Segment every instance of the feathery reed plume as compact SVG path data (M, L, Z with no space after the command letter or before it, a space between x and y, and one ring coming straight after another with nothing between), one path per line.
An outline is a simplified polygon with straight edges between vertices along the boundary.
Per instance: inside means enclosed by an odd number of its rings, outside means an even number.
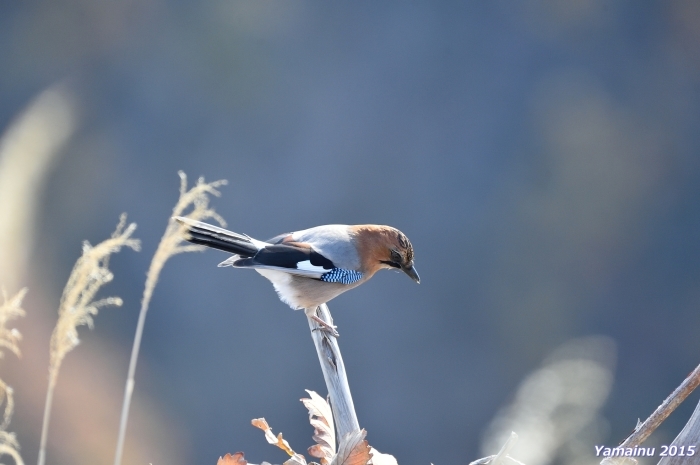
M130 237L136 228L135 222L126 226L126 215L123 214L115 231L110 238L92 247L86 240L83 244L82 256L77 260L69 278L60 301L58 322L51 336L50 349L49 379L42 428L38 465L43 465L45 461L46 446L53 396L59 370L65 355L79 344L77 327L83 325L93 328L93 316L98 313L99 308L109 305L122 306L122 300L117 297L110 297L98 300L93 299L100 287L113 279L113 275L108 268L109 255L120 251L122 247L129 247L136 251L140 250L140 241Z
M148 307L160 273L166 261L171 257L179 253L204 250L204 246L192 245L182 245L185 227L174 221L172 217L183 216L196 220L213 218L223 226L227 225L224 219L209 207L209 195L220 196L218 187L227 184L227 180L220 180L209 183L205 182L202 176L191 189L187 191L187 175L182 171L178 171L181 180L179 200L173 209L171 217L155 253L149 268L141 303L141 307L132 349L125 390L114 462L115 465L121 465L130 405L135 382L135 371ZM190 206L192 209L188 214L183 214Z
M21 339L21 335L17 329L7 329L6 324L11 320L25 316L25 311L20 307L21 302L27 291L25 287L9 300L4 290L2 291L4 303L0 307L0 346L12 351L16 356L20 357L20 352L17 343ZM19 445L16 439L15 434L7 431L10 422L14 407L13 389L0 379L0 406L4 401L5 407L2 416L2 423L0 423L0 455L10 455L14 460L16 465L25 465L18 451ZM4 352L0 349L0 358L4 356Z
M21 317L25 317L25 312L20 306L23 299L28 289L24 288L9 300L4 289L2 293L4 302L0 309L0 346L12 351L18 357L22 356L17 344L21 339L21 335L17 329L8 329L6 326L9 321ZM4 357L4 352L0 351L0 358Z
M73 97L63 86L55 85L41 93L16 117L0 138L0 228L0 280L12 293L17 288L25 273L32 245L36 207L39 201L44 178L75 129L77 116L76 106Z

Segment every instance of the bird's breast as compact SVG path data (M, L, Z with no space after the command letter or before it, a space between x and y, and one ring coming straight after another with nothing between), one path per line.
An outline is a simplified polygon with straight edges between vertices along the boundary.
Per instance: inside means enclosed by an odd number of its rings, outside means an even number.
M301 276L294 275L281 271L265 269L256 269L256 271L269 280L273 285L280 299L289 306L296 310L308 308L314 308L331 300L340 294L359 285L362 281L361 279L349 284L344 284L340 282L326 282Z

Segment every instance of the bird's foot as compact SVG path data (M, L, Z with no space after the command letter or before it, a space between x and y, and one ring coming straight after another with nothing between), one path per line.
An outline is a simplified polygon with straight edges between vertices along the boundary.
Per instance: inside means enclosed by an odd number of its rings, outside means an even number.
M336 326L329 324L317 316L315 315L309 315L309 317L321 326L313 330L319 330L329 334L337 338L339 334Z

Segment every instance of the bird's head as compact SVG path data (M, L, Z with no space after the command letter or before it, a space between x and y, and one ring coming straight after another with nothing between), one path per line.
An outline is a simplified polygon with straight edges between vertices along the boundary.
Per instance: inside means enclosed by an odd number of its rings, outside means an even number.
M414 266L414 253L413 246L405 235L395 228L388 226L365 225L360 227L358 233L359 247L364 258L370 262L366 264L373 271L384 268L391 268L403 271L417 283L420 283L420 278Z

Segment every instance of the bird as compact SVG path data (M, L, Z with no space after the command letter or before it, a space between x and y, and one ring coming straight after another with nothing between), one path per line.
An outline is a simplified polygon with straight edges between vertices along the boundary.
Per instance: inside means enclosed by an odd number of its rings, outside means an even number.
M372 278L376 272L382 269L392 269L403 272L418 284L420 279L414 265L414 249L408 238L399 230L390 226L369 224L359 225L330 224L278 235L266 241L261 241L244 234L233 232L217 226L180 216L172 218L184 227L184 239L192 243L234 254L217 266L253 269L271 282L281 300L295 310L303 310L307 316L320 324L320 329L338 337L337 329L315 315L316 308L341 294L362 284Z

